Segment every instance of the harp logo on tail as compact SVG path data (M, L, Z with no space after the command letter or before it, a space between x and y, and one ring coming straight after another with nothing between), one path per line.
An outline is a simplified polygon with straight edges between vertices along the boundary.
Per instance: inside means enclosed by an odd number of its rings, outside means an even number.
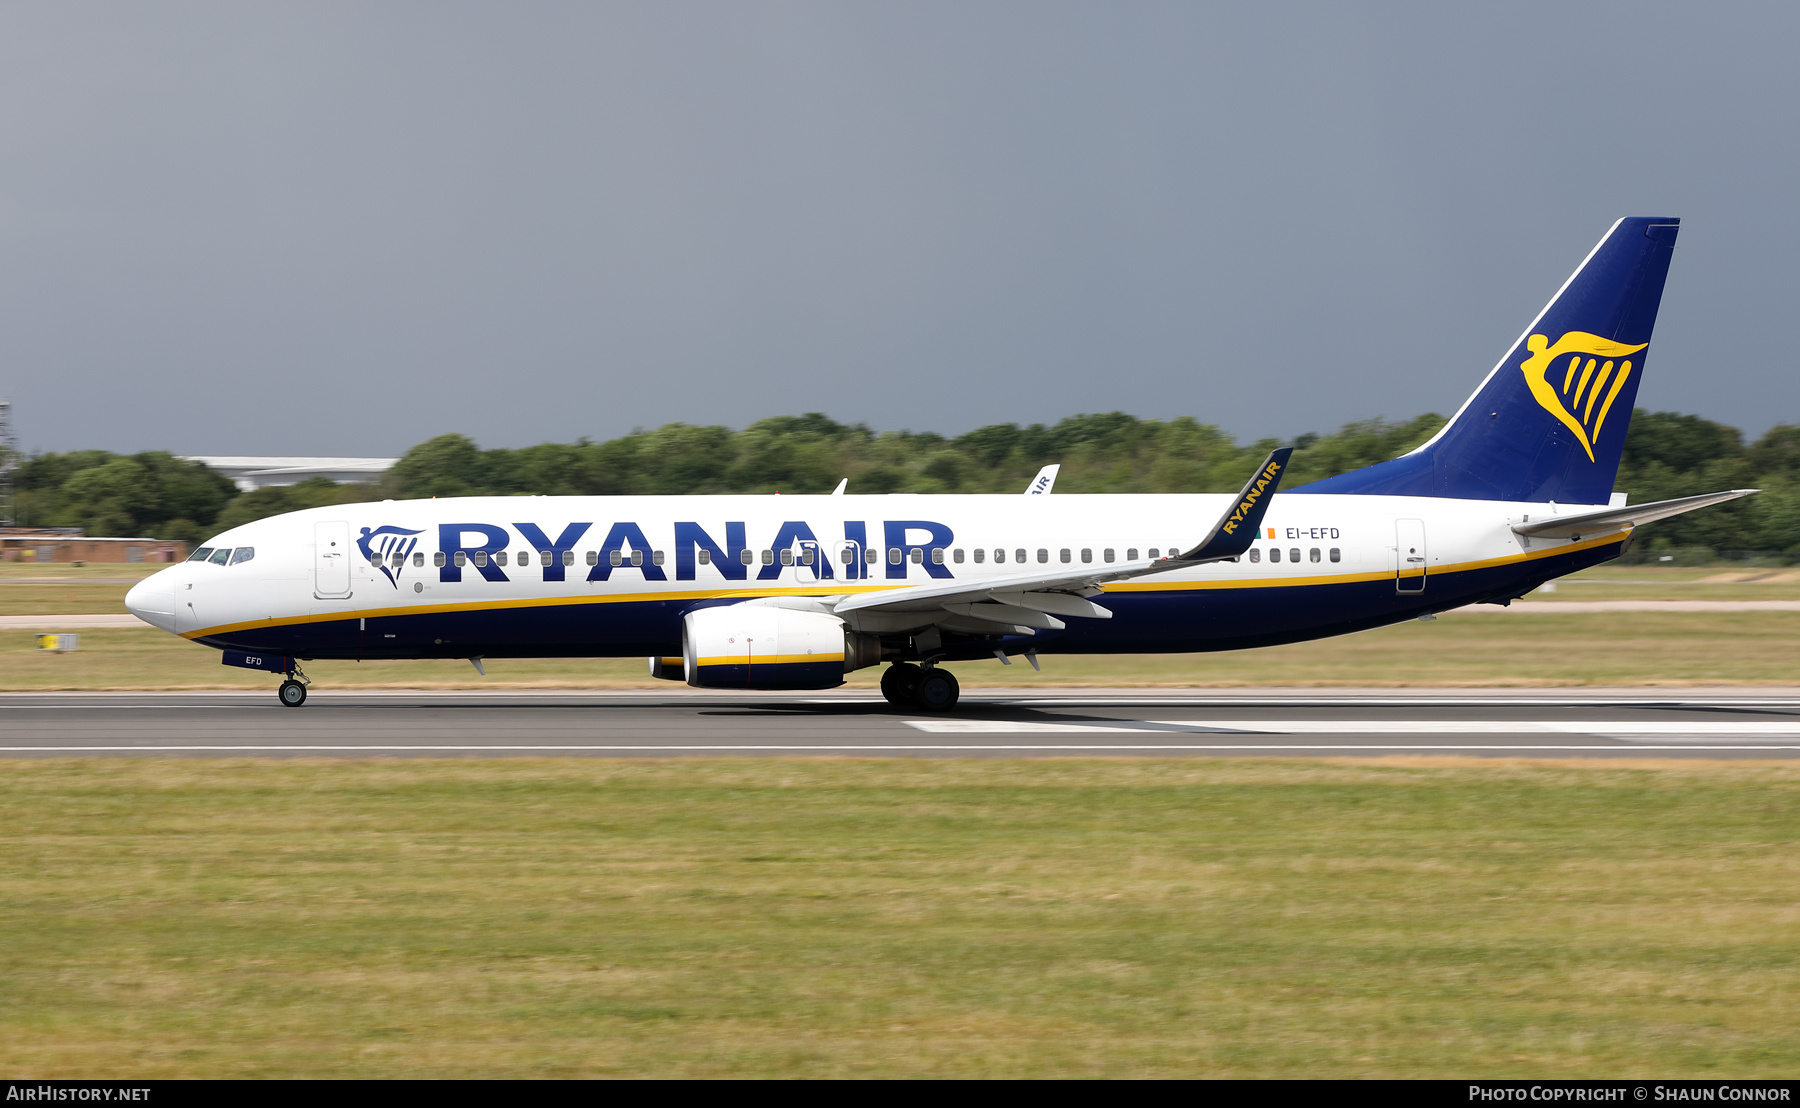
M1635 367L1627 357L1645 349L1649 343L1633 345L1618 343L1590 333L1573 331L1564 333L1553 345L1543 334L1531 334L1526 342L1531 354L1520 366L1532 395L1542 407L1573 432L1591 461L1595 460L1593 450L1612 406Z

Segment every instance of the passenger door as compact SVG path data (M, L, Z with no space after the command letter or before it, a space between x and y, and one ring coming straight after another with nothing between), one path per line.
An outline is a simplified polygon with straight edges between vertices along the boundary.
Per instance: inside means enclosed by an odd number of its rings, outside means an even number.
M348 523L344 521L319 522L315 526L315 596L319 598L345 598L351 596L351 559Z
M1416 519L1398 519L1396 523L1396 591L1402 594L1415 594L1424 592L1427 576L1426 535L1424 521Z

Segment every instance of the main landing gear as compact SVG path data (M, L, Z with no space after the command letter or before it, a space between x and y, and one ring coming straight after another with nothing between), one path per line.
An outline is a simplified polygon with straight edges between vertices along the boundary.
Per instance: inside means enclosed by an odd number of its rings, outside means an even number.
M283 706L295 708L302 706L306 702L309 681L296 663L278 689L278 697Z
M921 666L911 663L897 663L890 666L881 678L881 690L885 699L896 707L909 708L932 713L948 711L956 706L960 696L960 687L954 675L933 665Z

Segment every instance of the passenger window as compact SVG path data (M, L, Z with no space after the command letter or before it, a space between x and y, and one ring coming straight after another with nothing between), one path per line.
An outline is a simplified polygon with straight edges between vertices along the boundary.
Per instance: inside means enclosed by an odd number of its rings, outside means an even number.
M877 548L869 547L864 549L864 556L865 564L870 565L878 564L879 558L879 551Z
M468 559L465 551L459 550L454 553L454 563L456 567L461 568L466 566Z
M234 555L233 563L250 560L254 556L254 552L249 548L240 548ZM397 552L392 555L391 562L392 567L397 569L403 567L406 559L404 553Z
M630 559L630 564L637 567L642 567L644 560L644 551L635 549L631 552Z
M1289 560L1293 562L1298 563L1301 559L1301 552L1299 548L1291 548L1289 551Z
M844 565L850 565L854 563L856 559L856 553L854 548L846 546L841 553L841 560Z
M562 552L562 564L566 567L571 567L574 563L574 555L572 550L566 550Z
M652 553L652 564L658 566L662 566L665 560L664 553L660 550L654 550Z
M932 563L938 565L944 564L945 558L945 552L943 548L933 548L931 553Z
M1260 549L1253 547L1248 551L1248 556L1251 563L1260 563L1261 560Z
M231 552L231 548L216 548L209 560L210 564L227 565Z
M494 556L494 561L496 565L504 567L508 564L508 553L505 551L499 551ZM522 556L520 560L521 565L525 564L525 560Z
M1271 548L1269 552L1269 560L1274 563L1278 563L1282 560L1280 548Z
M1138 560L1138 552L1137 548L1128 548L1126 554L1126 561L1134 561Z
M910 561L914 564L922 564L924 560L924 554L922 548L911 548L909 554Z
M1311 548L1309 551L1309 560L1314 563L1318 563L1321 559L1321 552L1319 548Z
M1115 552L1114 548L1105 548L1102 552L1103 561L1107 563L1112 563L1115 559Z
M903 551L899 548L888 548L888 561L890 565L900 565L903 559Z
M791 566L795 564L794 555L792 549L784 549L779 552L780 561L783 566Z
M773 565L775 560L773 550L769 548L765 548L761 553L761 563L766 566Z
M414 568L422 568L424 565L424 554L421 552L416 552L412 555Z
M586 552L585 559L587 565L591 567L598 565L598 552L593 550ZM701 549L700 553L703 564L706 559L707 551Z
M997 564L1006 563L1006 551L1002 548L996 548L994 551L994 562Z
M696 551L696 558L699 565L709 565L711 561L711 551L704 548L701 548ZM590 564L592 564L592 557L590 554Z
M973 561L977 564L984 564L986 552L984 548L977 548L973 550Z
M233 550L229 565L235 565L252 560L255 556L254 547L243 547ZM395 554L395 564L397 568L403 559L403 555Z
M1066 564L1072 562L1072 554L1070 548L1061 548L1059 552L1059 558L1060 562Z
M433 563L435 567L443 568L446 564L446 554L442 551L438 551L433 553ZM457 564L461 564L460 560Z
M1148 548L1147 555L1149 559L1154 560L1158 559L1160 555L1159 548Z
M1081 561L1084 563L1091 563L1093 560L1093 552L1091 548L1083 548L1081 551Z
M488 551L482 550L476 550L473 555L476 566L479 568L487 566L489 559Z
M1341 559L1341 552L1340 548L1329 548L1329 561L1333 563L1338 563Z
M739 556L740 563L746 566L752 565L755 559L754 552L749 548L741 548Z
M201 547L190 556L189 561L204 562L209 558L215 548L209 547Z
M1023 548L1019 548L1014 551L1014 560L1018 563L1023 564L1027 562L1027 551Z
M616 549L608 552L609 565L613 567L620 567L623 563L623 556L620 550Z
M548 567L553 564L553 552L549 550L543 550L539 551L540 566Z
M800 558L801 563L806 566L813 566L815 559L815 552L810 546L802 550Z
M530 551L520 550L517 555L517 564L522 567L527 566L530 562ZM501 566L505 564L505 555L503 551L499 556Z
M957 564L962 564L964 561L964 551L960 548L955 548L953 552L953 561Z
M1047 548L1039 548L1037 554L1037 561L1041 564L1046 564L1049 560L1049 552Z

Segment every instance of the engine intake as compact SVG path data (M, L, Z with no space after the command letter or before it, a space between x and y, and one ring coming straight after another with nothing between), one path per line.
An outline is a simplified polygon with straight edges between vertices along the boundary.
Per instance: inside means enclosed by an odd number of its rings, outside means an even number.
M880 645L874 636L847 631L842 620L834 615L748 604L737 604L692 610L684 617L683 660L685 679L690 686L708 688L808 690L841 686L844 673L880 662Z

